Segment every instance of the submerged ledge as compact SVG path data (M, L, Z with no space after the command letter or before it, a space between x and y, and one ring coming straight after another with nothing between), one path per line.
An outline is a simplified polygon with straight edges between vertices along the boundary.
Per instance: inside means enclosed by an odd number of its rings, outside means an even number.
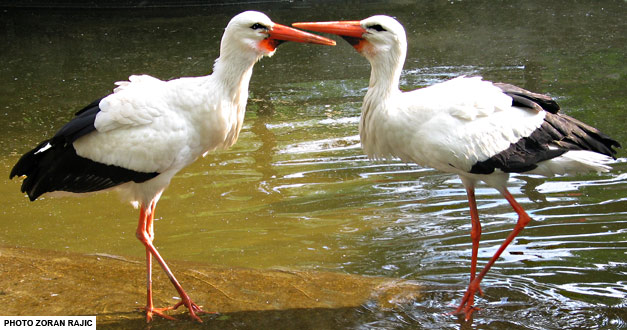
M337 273L294 270L231 268L188 262L170 262L171 268L192 299L207 311L217 311L219 315L201 314L204 328L256 328L271 327L290 328L303 325L314 328L322 328L353 324L365 308L389 309L400 303L419 299L421 286L415 282L388 278L352 275ZM90 255L21 248L0 247L0 315L96 315L98 327L135 328L145 325L145 315L136 308L145 306L145 260L101 254ZM153 293L156 307L170 306L178 302L176 292L159 266L153 264ZM168 312L178 321L168 321L157 317L151 324L151 328L195 327L184 308Z

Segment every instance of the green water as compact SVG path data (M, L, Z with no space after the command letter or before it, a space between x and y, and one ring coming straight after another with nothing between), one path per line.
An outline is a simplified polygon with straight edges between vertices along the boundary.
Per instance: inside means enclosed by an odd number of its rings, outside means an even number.
M368 62L338 37L338 47L285 43L276 54L257 63L250 86L250 97L245 123L238 143L230 150L208 155L177 175L157 206L156 245L167 260L184 260L237 267L306 269L413 279L428 285L423 299L382 312L367 304L358 310L354 328L416 328L543 329L627 327L627 165L623 149L611 173L547 179L518 175L511 179L510 190L534 219L483 280L485 295L472 325L445 314L459 301L467 284L470 261L469 218L464 188L456 176L397 162L377 163L365 159L359 146L357 123L370 69ZM21 154L58 130L79 108L112 90L114 81L124 80L131 74L149 74L162 79L209 74L218 51L220 36L230 17L248 8L264 11L276 22L287 24L297 21L356 19L382 13L394 16L407 27L409 49L401 83L404 90L422 87L460 75L481 75L491 80L508 82L556 97L565 112L600 129L626 145L627 94L626 90L627 6L624 1L400 1L370 2L363 4L307 1L275 4L231 5L170 9L78 10L0 9L0 125L3 133L0 137L0 224L0 245L141 257L145 251L134 235L138 212L120 202L115 194L98 194L80 198L42 199L32 203L19 192L19 180L8 181L8 173ZM484 265L514 225L517 216L495 190L481 186L477 193L483 232L479 263Z

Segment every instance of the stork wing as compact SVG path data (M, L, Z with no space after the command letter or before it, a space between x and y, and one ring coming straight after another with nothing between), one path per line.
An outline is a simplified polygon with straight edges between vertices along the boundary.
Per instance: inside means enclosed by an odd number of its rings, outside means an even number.
M128 82L118 83L114 93L102 99L99 104L99 109L94 122L95 132L84 136L73 143L78 155L104 164L117 166L141 172L163 172L170 168L179 157L181 152L185 152L190 135L190 125L178 100L190 101L186 98L177 97L177 91L180 87L180 79L166 82L146 75L142 76L131 76ZM186 89L193 89L194 80L186 80Z
M530 92L512 85L482 81L479 77L473 78L462 77L407 94L414 99L420 99L420 110L417 105L409 108L413 111L429 111L429 118L419 125L416 141L423 141L426 164L445 170L447 166L471 173L482 174L489 174L498 169L504 172L526 172L536 169L538 163L558 157L570 150L586 150L613 157L616 152L611 146L619 147L618 143L599 131L573 118L559 113L559 105L548 96Z
M149 124L157 117L162 115L161 110L167 108L164 104L160 96L166 83L163 81L147 75L136 76L129 76L129 81L116 82L117 87L112 94L102 99L99 104L100 111L95 118L94 126L100 132L104 132L127 126L137 126Z
M546 113L540 106L534 107L522 106L520 101L514 103L512 97L504 93L501 89L490 82L482 81L480 77L467 78L463 77L404 94L404 97L414 103L407 109L413 113L406 118L422 118L415 124L417 128L413 139L416 147L421 149L419 154L423 155L422 163L443 170L450 170L451 166L459 170L468 171L478 162L484 161L505 150L522 139L529 136L543 124Z

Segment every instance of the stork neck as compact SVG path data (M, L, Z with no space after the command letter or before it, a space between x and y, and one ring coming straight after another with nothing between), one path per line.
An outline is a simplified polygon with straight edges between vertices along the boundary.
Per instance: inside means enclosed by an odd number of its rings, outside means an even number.
M208 98L214 102L213 107L204 107L211 112L216 106L219 111L219 122L206 121L203 127L204 136L200 138L203 142L203 152L218 148L228 148L236 142L243 124L248 94L248 89L254 65L260 57L250 52L238 51L232 47L222 47L220 57L216 60L213 73L207 81L208 90L211 94Z
M242 91L247 91L252 74L254 64L260 58L241 53L221 53L221 55L216 61L214 67L214 71L212 75L217 83L222 86L227 95L231 95L238 94Z
M395 47L386 52L375 54L373 58L369 58L372 67L369 85L369 93L375 94L380 98L384 98L393 94L399 91L399 85L401 73L405 58L405 51L400 47Z
M374 133L377 130L373 128L392 117L387 116L379 116L379 112L386 112L393 111L394 107L385 106L400 93L399 85L402 68L405 59L406 47L403 43L389 49L375 53L368 53L364 54L370 62L372 67L368 91L365 96L362 106L362 112L359 129L362 146L369 157L388 157L386 150L379 150L377 146L382 145L377 143L377 139Z

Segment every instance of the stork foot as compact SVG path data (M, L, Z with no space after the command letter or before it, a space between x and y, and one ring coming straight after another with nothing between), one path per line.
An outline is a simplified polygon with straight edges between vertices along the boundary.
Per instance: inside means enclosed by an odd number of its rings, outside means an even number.
M207 312L201 309L202 306L196 305L189 297L185 297L184 299L173 306L171 309L176 309L181 306L185 306L189 310L190 316L193 319L201 323L203 322L196 314L204 313L209 314L218 314L215 312Z
M464 313L465 317L464 319L465 321L469 321L472 317L472 314L473 312L481 310L481 308L469 305L467 305L460 310L459 306L458 309L452 314L457 314Z
M463 297L461 302L457 309L450 314L457 314L464 313L466 321L470 320L473 312L480 310L480 308L474 306L474 297L477 291L483 297L483 292L481 289L477 280L472 280L469 286Z
M188 299L186 301L182 301L172 306L168 307L161 308L147 307L149 306L137 308L146 312L146 317L147 323L150 323L155 315L169 320L176 320L175 318L169 315L164 313L165 311L178 309L180 306L184 306L188 308L191 318L201 323L204 322L196 315L201 313L212 314L217 314L217 312L207 312L202 310L202 306L199 306L192 301Z
M165 311L174 309L172 308L174 307L156 308L147 306L145 307L139 307L138 309L146 312L146 319L147 323L150 323L155 315L169 320L174 320L176 319L171 316L163 313Z

